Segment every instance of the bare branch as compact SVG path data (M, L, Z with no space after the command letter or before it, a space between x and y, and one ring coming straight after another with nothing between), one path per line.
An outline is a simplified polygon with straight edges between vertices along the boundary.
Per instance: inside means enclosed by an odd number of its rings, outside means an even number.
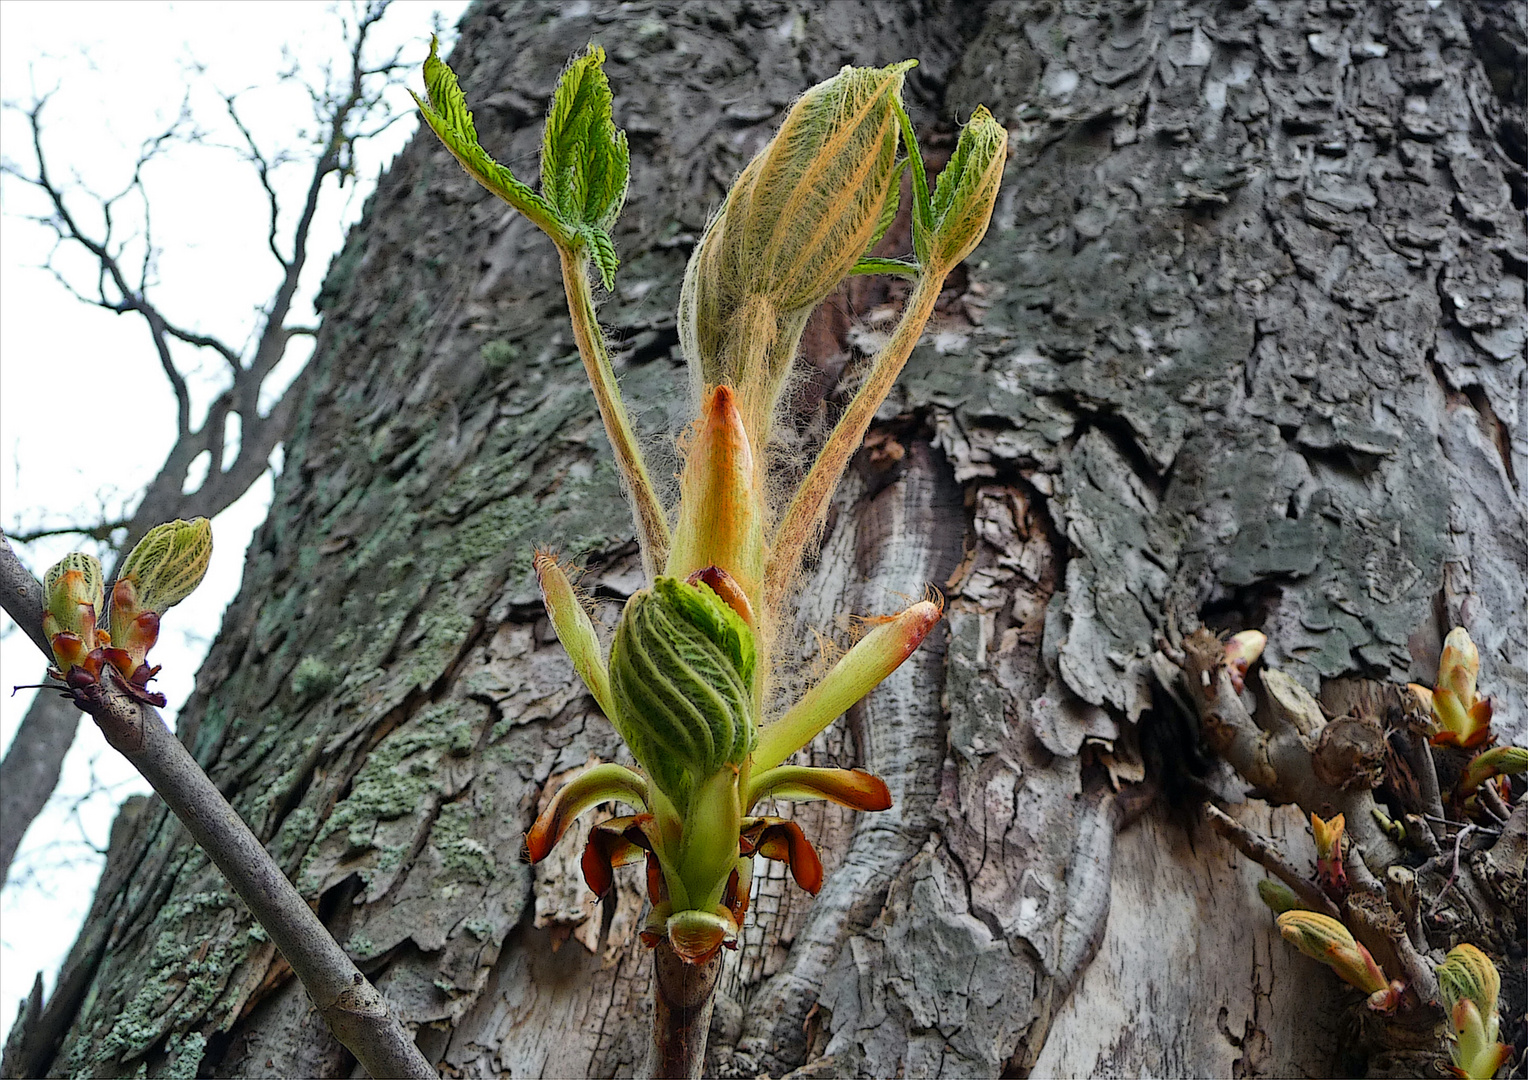
M1205 803L1205 816L1212 828L1251 860L1258 863L1290 888L1307 908L1335 918L1340 916L1335 904L1313 883L1293 868L1270 841L1246 828L1211 803Z
M117 519L86 525L68 525L36 529L27 531L11 531L9 537L19 544L29 544L41 539L58 536L83 536L102 543L112 543L112 532L129 527L130 519Z
M267 242L270 252L283 269L289 269L289 263L282 254L278 243L279 223L279 199L271 180L272 163L267 160L239 113L236 104L237 94L222 94L226 111L231 121L244 140L246 148L242 156L255 167L256 173L268 203L268 223Z

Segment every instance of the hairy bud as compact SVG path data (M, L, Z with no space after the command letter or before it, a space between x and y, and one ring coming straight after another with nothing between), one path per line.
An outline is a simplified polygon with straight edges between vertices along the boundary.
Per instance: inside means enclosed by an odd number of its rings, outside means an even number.
M130 677L144 662L147 653L157 639L159 622L164 612L190 595L202 581L210 561L212 546L211 523L204 517L190 521L176 520L152 528L126 558L113 587L110 620L112 641L123 657L112 661Z
M638 592L628 602L617 629L609 663L616 726L637 759L683 814L695 785L729 764L740 765L752 751L757 735L753 696L756 647L752 630L710 588L660 576L651 589Z
M1474 1002L1483 1017L1493 1017L1497 1012L1501 982L1500 975L1493 963L1482 951L1472 944L1463 943L1450 950L1444 962L1436 970L1440 990L1450 1009L1461 999L1468 999Z
M1372 995L1389 989L1389 983L1365 947L1356 941L1344 925L1331 917L1312 911L1292 910L1278 916L1277 923L1283 938L1307 955L1330 966L1344 981Z
M791 110L776 136L740 175L689 262L681 295L679 325L682 344L698 388L726 383L739 389L743 415L759 449L807 317L846 277L874 238L892 185L897 181L898 101L905 73L916 62L907 61L884 68L844 68L837 76L808 90Z
M65 674L83 662L88 654L109 639L97 627L97 617L104 601L102 568L94 556L76 551L66 556L46 572L43 583L45 602L43 629L52 646L58 669Z
M967 257L985 235L1001 181L1006 155L1007 133L984 106L978 106L967 125L963 128L954 154L938 178L931 200L932 219L928 247L928 260L935 268L950 269Z
M160 615L189 596L200 584L209 565L212 549L211 523L205 518L196 518L190 521L176 520L152 528L126 558L118 579L133 582L138 609Z
M1452 1055L1458 1075L1485 1080L1494 1075L1510 1056L1510 1047L1497 1042L1500 1025L1498 1006L1501 978L1492 961L1480 950L1471 944L1463 943L1450 950L1445 960L1436 970L1440 991L1449 1010L1455 1038Z

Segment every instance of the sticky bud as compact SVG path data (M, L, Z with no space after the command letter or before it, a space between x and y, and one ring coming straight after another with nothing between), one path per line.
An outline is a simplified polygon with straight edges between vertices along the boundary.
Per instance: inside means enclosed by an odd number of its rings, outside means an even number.
M1260 899L1278 916L1288 911L1301 909L1300 901L1292 889L1282 882L1269 878L1264 878L1257 883L1257 889Z
M43 629L52 647L58 670L66 675L73 668L84 663L89 653L110 641L109 636L97 628L97 618L103 603L103 574L98 559L88 554L76 552L66 556L46 572L43 584L45 603Z
M753 749L758 730L753 712L753 680L757 657L753 633L737 613L707 587L660 576L651 589L639 591L626 603L609 658L614 724L642 766L683 815L695 788L727 765L739 766Z
M1239 692L1243 689L1245 677L1249 669L1261 656L1265 648L1267 640L1266 635L1257 630L1247 630L1234 635L1227 641L1224 651L1224 660L1231 673L1233 686Z
M986 234L1004 169L1008 133L993 117L985 106L978 106L961 133L954 153L939 176L931 199L932 227L928 253L929 261L936 272L945 272L965 259Z
M111 638L115 648L113 663L127 676L132 676L145 661L146 654L158 638L159 620L168 609L188 597L201 583L210 561L212 546L211 523L204 517L190 521L176 520L152 528L126 558L113 587L110 617Z
M1336 920L1323 914L1309 911L1288 911L1278 917L1277 922L1282 937L1308 956L1328 965L1345 981L1372 996L1390 989L1390 985L1366 948L1356 941L1346 927Z
M698 388L726 384L736 387L756 452L762 452L768 425L808 316L850 272L874 236L891 186L899 177L896 158L899 135L897 105L905 74L916 62L906 61L883 68L843 68L835 77L808 90L793 107L776 135L742 172L691 258L683 283L678 317L681 342Z

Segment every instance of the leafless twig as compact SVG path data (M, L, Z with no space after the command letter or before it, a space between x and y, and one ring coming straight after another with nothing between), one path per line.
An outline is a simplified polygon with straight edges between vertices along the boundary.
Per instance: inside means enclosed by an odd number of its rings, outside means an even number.
M313 337L317 328L293 322L293 309L309 255L309 240L322 195L332 177L342 184L353 175L355 146L397 120L384 95L403 71L397 52L378 62L365 58L369 39L388 4L375 0L342 17L347 61L307 85L320 135L310 155L262 149L236 106L237 95L221 94L239 137L235 152L252 165L268 199L269 247L280 271L279 285L261 308L253 340L241 344L178 321L162 305L158 293L152 207L145 171L177 142L208 142L193 120L188 97L173 120L142 143L125 186L92 202L62 177L49 155L44 120L50 95L44 94L20 111L28 122L35 167L4 161L2 171L40 191L49 211L33 219L54 233L54 254L66 248L84 252L95 269L88 287L65 276L50 256L44 268L80 302L117 314L140 317L176 402L177 438L131 514L102 512L98 521L11 531L18 543L72 532L110 545L117 555L131 549L153 525L176 518L214 517L241 497L268 470L272 452L285 438L310 380L305 367L272 405L261 411L261 391L296 337ZM78 715L39 697L6 752L5 775L11 783L0 828L0 876L6 871L22 836L56 785ZM175 361L179 344L212 352L228 376L199 425L194 424L188 374ZM297 220L282 240L274 169L302 158L311 162ZM225 450L231 423L238 423L238 450ZM137 234L125 224L134 206L142 220ZM207 462L206 476L193 484L192 469ZM108 579L115 570L113 557L103 556Z
M1285 860L1269 840L1246 828L1211 803L1205 803L1205 815L1212 828L1251 860L1258 863L1288 886L1308 909L1338 918L1340 914L1335 904L1323 892Z

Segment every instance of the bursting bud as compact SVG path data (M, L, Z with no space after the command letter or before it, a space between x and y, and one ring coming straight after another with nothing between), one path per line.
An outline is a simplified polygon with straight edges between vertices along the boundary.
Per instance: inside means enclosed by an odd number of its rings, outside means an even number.
M755 638L743 619L708 586L660 576L651 589L639 591L629 599L618 625L610 657L610 675L614 725L643 768L683 816L699 784L728 765L740 766L752 751L758 734L754 711Z
M1451 690L1464 708L1468 709L1474 704L1476 696L1476 685L1480 664L1478 650L1465 628L1456 626L1446 637L1439 665L1437 687Z
M1498 1001L1501 981L1499 973L1490 959L1475 946L1464 942L1450 950L1444 962L1436 970L1440 991L1449 1010L1456 1044L1452 1053L1455 1075L1485 1080L1493 1076L1510 1055L1510 1048L1498 1042L1499 1030Z
M1460 999L1470 999L1475 1003L1482 1017L1493 1018L1497 1015L1501 978L1492 961L1478 947L1464 942L1450 950L1444 961L1436 970L1440 990L1451 1010Z
M1294 909L1279 916L1277 922L1282 937L1306 955L1328 965L1345 981L1372 996L1390 987L1383 973L1363 945L1357 942L1343 924L1325 914Z
M1430 738L1433 745L1473 749L1490 741L1491 701L1477 696L1476 687L1480 663L1478 650L1464 627L1455 627L1446 637L1431 701L1432 716L1435 726Z
M917 61L906 61L882 69L845 67L834 77L810 89L796 102L775 137L741 173L692 256L685 275L679 309L679 336L698 389L725 383L736 387L757 449L762 449L768 423L809 313L839 285L872 242L893 185L898 182L899 98L905 74Z
M926 261L939 273L945 273L966 258L984 236L991 218L1005 163L1008 133L984 106L978 106L960 135L955 152L939 176L932 196Z
M212 542L210 522L205 518L196 518L191 521L177 520L156 526L147 533L124 562L113 587L110 620L112 643L126 656L113 662L130 678L143 663L147 652L157 639L159 621L164 612L190 595L200 585L210 561Z
M1348 891L1344 865L1343 842L1345 827L1345 815L1338 813L1329 822L1312 813L1310 817L1313 836L1317 853L1317 879L1323 890L1336 899L1341 899Z
M43 583L45 603L43 630L52 647L58 670L66 676L73 667L82 664L93 650L109 641L107 635L97 629L97 618L104 601L102 568L94 556L76 551L66 556L46 572Z

